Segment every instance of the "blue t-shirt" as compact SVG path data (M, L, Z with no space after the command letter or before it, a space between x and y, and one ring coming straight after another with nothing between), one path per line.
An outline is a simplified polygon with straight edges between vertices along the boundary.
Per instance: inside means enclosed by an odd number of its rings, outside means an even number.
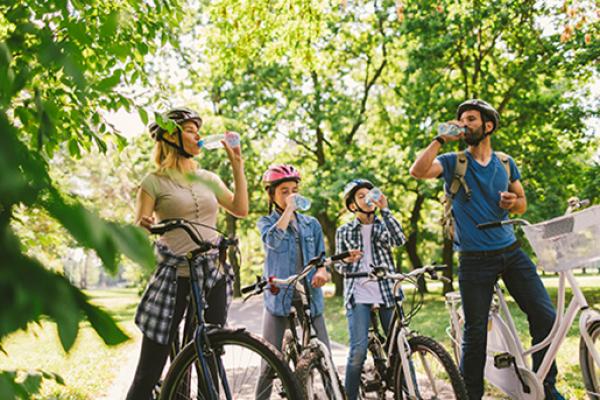
M471 154L467 151L468 165L465 177L466 182L472 193L471 199L468 200L462 185L453 200L453 213L455 224L455 248L460 251L480 251L500 249L510 245L516 241L512 224L496 228L481 230L476 227L478 224L508 219L508 211L499 207L500 192L508 190L508 177L501 160L493 153L490 162L484 167L472 158ZM442 176L445 182L445 189L448 193L458 156L454 153L446 153L437 157L443 167ZM520 173L513 159L509 157L509 162L511 174L511 182L521 179Z

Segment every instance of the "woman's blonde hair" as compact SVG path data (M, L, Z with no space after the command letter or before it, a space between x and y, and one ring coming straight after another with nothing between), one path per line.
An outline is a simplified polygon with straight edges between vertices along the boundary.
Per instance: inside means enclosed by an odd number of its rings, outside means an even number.
M168 169L175 169L180 172L183 173L191 172L197 168L197 163L192 159L187 158L180 155L177 149L161 140L160 140L155 143L154 152L154 161L159 173L163 173ZM178 135L174 133L164 134L163 137L173 143L179 143Z

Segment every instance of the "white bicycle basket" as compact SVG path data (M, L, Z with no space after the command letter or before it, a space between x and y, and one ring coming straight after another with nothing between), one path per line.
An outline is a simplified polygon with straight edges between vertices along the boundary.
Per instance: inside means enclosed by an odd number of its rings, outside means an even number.
M523 226L524 232L538 258L538 266L550 272L557 272L587 266L600 260L600 205L571 214L555 218L538 224Z

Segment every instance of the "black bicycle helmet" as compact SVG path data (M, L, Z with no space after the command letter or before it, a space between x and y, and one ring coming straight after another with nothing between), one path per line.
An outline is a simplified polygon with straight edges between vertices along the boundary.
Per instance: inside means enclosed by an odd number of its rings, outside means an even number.
M182 107L169 110L164 116L164 117L173 121L178 125L180 125L187 121L191 121L195 123L199 129L202 124L202 120L196 111L187 108ZM158 141L163 139L163 135L167 132L156 122L152 122L149 126L149 131L153 139Z
M349 206L354 201L354 197L357 191L362 188L373 189L374 185L368 180L358 178L360 179L354 179L345 186L343 191L344 203L348 211L352 211Z
M164 134L168 132L156 122L152 122L149 126L149 131L152 138L156 141L162 141L178 150L179 154L187 158L193 157L193 155L186 152L183 146L180 126L184 123L190 121L194 122L197 125L198 129L202 126L202 120L196 111L184 107L180 107L169 110L164 116L165 118L173 121L178 125L176 131L178 138L178 142L174 143L164 138Z
M478 99L470 99L460 104L456 112L457 120L460 120L461 115L468 110L478 110L481 114L484 122L491 121L494 125L493 130L487 134L490 134L495 131L498 127L500 119L499 114L495 108L485 101Z

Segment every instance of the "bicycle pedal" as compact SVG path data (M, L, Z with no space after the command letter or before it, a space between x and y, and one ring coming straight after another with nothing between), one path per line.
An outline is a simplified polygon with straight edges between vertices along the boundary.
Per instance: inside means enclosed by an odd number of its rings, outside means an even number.
M494 355L494 366L498 369L503 369L511 367L515 362L515 358L509 353L502 353Z

